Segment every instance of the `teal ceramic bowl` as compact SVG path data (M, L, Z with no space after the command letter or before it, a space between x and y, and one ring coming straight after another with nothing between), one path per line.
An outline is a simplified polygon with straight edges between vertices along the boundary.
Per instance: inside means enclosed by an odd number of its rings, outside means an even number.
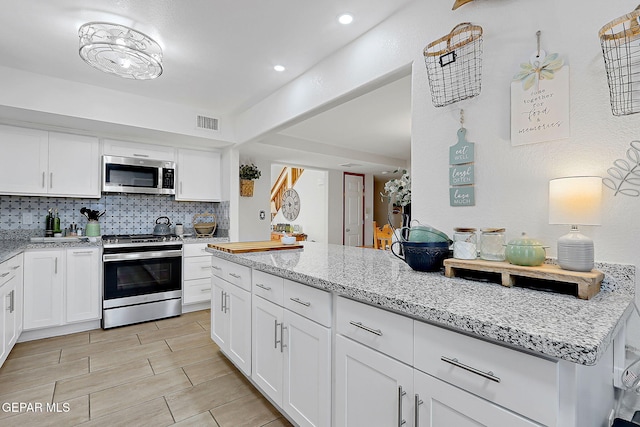
M409 232L409 236L408 240L411 242L433 243L438 242L449 242L449 237L444 233L438 230L431 227L417 225L410 227Z

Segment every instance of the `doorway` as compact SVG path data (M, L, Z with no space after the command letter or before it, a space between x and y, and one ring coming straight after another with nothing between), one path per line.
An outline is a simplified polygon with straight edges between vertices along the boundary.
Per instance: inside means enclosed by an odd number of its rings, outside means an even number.
M345 172L343 174L343 211L343 244L346 246L362 246L364 238L364 174L360 174Z

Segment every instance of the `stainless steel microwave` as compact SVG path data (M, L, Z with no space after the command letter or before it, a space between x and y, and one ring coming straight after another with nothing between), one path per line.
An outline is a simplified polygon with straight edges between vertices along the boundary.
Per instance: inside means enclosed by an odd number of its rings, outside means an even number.
M166 161L146 159L111 156L103 156L102 181L102 191L107 192L175 195L175 163L171 161Z

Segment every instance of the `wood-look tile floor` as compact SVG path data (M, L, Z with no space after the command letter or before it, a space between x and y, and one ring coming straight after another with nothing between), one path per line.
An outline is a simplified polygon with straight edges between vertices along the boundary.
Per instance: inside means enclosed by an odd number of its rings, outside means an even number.
M210 338L210 310L184 314L180 317L107 330L97 330L17 344L0 370L0 425L5 426L179 426L215 426L224 427L259 426L278 427L291 425L247 380L222 354Z

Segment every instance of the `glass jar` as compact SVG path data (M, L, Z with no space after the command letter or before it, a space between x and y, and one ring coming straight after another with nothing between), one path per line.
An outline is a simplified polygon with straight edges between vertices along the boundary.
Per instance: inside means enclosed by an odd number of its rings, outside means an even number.
M453 257L459 259L477 259L477 243L476 228L456 228L454 229Z
M488 228L486 229L481 229L480 244L480 258L484 260L495 261L505 261L505 246L506 242L505 237L505 228Z

